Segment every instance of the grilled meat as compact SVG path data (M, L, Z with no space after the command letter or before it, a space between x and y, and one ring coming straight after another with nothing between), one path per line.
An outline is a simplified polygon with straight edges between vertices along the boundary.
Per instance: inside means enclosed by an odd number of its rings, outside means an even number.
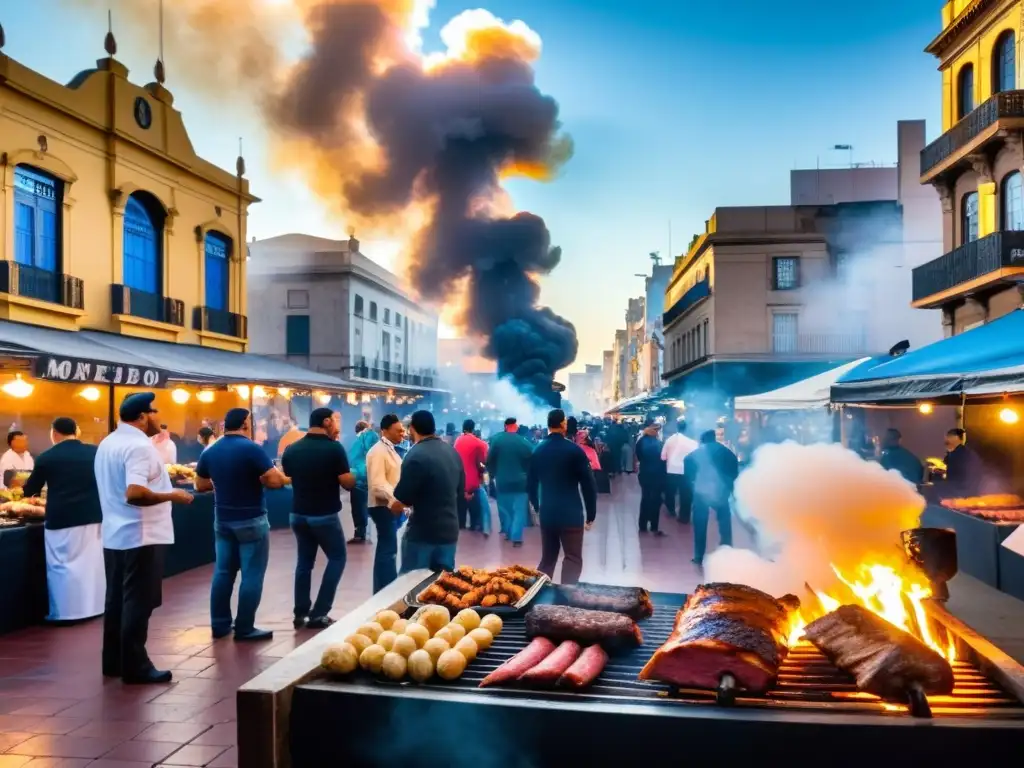
M647 590L640 588L619 587L580 583L573 586L558 585L555 589L559 603L574 607L592 610L601 610L624 614L637 621L648 618L654 614L654 608Z
M664 645L656 651L640 674L640 679L656 679L682 687L716 689L723 675L731 674L741 688L754 692L763 692L770 688L788 651L787 641L793 613L799 606L799 600L790 594L778 600L767 594L746 586L730 584L705 584L697 588L677 615L673 631Z
M582 651L581 646L576 641L568 640L562 642L558 647L538 664L519 677L519 681L544 685L554 685L579 657Z
M928 695L942 695L951 693L954 683L953 671L949 663L933 650L908 633L860 605L844 605L836 610L810 623L805 629L805 637L823 652L836 666L854 676L859 689L886 699L905 701L913 687L918 686Z
M541 662L555 650L555 644L543 637L537 637L525 648L489 674L481 682L478 687L485 687L515 680Z
M557 642L572 640L584 645L599 643L609 650L635 647L642 644L643 640L641 632L635 621L621 614L554 605L539 605L532 608L526 616L526 632L529 637L543 636Z
M609 659L608 655L600 645L596 644L586 648L579 657L563 674L558 684L577 689L585 688L594 682L602 672Z

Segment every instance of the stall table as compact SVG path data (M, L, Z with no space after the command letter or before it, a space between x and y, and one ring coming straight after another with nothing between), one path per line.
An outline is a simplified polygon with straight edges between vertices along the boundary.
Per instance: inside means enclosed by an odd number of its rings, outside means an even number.
M293 490L290 485L279 489L269 489L265 491L265 496L269 522L271 530L287 529L290 527L290 516L293 505Z
M0 634L37 624L44 620L48 612L48 596L46 586L46 570L42 523L31 523L21 527L0 528L0 567L3 573L4 587L0 592Z
M1006 592L1015 577L1018 582L1018 591L1024 590L1019 582L1021 570L1016 577L1005 571L1021 566L1011 562L1008 556L1018 557L1001 546L1002 542L1018 528L1018 523L988 521L976 516L930 503L921 516L921 525L930 527L954 529L957 536L957 555L959 570L976 578L990 586Z
M175 543L167 549L165 556L164 578L173 576L188 570L215 562L214 539L214 497L212 492L200 493L192 491L195 495L192 504L186 505L173 504L172 509Z

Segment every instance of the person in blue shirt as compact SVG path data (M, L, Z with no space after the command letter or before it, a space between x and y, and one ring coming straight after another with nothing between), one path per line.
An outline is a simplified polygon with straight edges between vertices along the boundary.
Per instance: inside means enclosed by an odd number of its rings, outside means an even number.
M215 568L211 585L211 628L215 639L227 636L234 629L235 641L270 640L273 632L255 628L255 616L261 600L270 547L269 530L264 488L281 488L288 480L276 467L260 446L251 440L251 414L246 408L234 408L225 415L224 436L203 452L197 465L195 487L198 492L213 491L215 516ZM232 622L231 601L235 580L240 570L241 575L236 616Z
M377 434L366 421L361 420L355 426L356 438L351 447L348 458L351 471L355 477L356 485L350 492L351 511L355 532L353 538L349 540L348 544L366 544L366 534L369 517L368 512L368 491L366 461L366 456L369 451L380 439Z

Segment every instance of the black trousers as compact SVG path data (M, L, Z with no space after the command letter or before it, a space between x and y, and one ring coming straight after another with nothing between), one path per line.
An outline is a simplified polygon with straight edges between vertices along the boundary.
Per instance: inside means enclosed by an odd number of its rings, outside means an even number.
M102 655L103 673L109 676L131 677L144 675L154 668L146 650L149 622L152 612L162 604L162 587L165 547L161 545L152 545L126 550L104 549L106 589Z
M640 476L641 497L639 519L639 530L643 532L649 530L655 532L659 530L659 525L661 508L664 498L664 490L665 486L664 477L660 476Z
M578 583L583 565L583 550L584 528L552 528L541 525L542 556L538 569L554 581L554 573L560 551L563 558L559 584L572 585Z
M693 499L692 488L686 476L681 474L668 474L666 478L665 495L665 504L670 516L677 517L680 522L690 523Z

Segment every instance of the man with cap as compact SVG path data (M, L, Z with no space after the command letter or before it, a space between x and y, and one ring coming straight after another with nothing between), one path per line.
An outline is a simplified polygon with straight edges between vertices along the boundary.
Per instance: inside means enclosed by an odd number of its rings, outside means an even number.
M235 641L268 640L273 632L255 628L255 616L260 603L270 549L269 526L264 488L282 488L288 480L275 466L264 450L251 439L251 414L246 408L234 408L226 413L224 436L203 452L197 465L195 487L200 492L213 490L215 506L215 568L211 585L211 628L214 639L225 637L234 630ZM235 580L240 570L241 574L236 615L232 621L231 601Z
M160 422L153 392L142 392L127 396L119 408L119 425L98 446L95 461L96 484L103 516L102 526L107 583L103 635L103 673L108 676L120 676L127 683L166 683L172 679L171 672L156 670L146 651L149 620L154 609L161 605L164 552L166 546L174 543L171 502L190 504L193 497L186 491L173 488L165 465L150 438L160 431Z
M639 531L644 534L649 530L657 536L666 535L659 528L660 511L663 502L666 477L666 462L662 457L663 446L659 436L661 424L656 420L649 418L645 424L643 434L636 443L635 451L638 468L638 478L641 490L641 497L639 519Z

